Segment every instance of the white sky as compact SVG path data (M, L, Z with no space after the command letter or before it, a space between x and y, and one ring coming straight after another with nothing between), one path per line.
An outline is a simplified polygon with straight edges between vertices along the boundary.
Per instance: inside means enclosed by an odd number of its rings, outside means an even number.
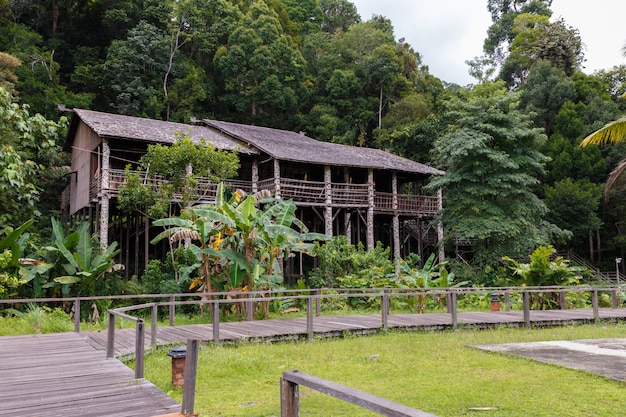
M468 74L468 67L464 62L482 54L482 46L491 22L486 0L350 0L356 7L363 20L369 20L373 14L381 15L390 19L394 27L396 39L403 38L418 52L422 55L423 64L428 65L430 73L444 81L465 85L476 82ZM620 51L626 42L626 0L553 0L551 9L553 13L551 22L562 17L567 25L579 30L582 40L586 47L585 54L584 72L590 74L597 70L611 68L616 65L626 64L626 60Z

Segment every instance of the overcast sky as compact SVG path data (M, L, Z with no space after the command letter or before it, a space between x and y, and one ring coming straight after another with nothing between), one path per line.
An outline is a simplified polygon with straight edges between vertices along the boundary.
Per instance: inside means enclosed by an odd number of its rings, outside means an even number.
M476 81L468 75L468 68L465 62L481 55L487 29L491 23L486 0L351 0L364 21L369 20L373 14L382 15L390 19L394 27L396 39L403 38L422 56L424 65L428 65L430 73L444 81L465 85ZM621 49L626 42L626 27L623 22L626 17L626 0L553 0L552 7L553 14L551 21L562 17L568 26L578 29L583 42L586 46L585 55L584 72L590 74L599 69L609 69L616 65L626 64L626 59L622 56Z

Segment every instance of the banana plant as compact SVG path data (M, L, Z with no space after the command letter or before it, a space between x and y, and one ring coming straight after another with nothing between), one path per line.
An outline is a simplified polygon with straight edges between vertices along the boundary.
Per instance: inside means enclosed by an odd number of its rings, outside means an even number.
M103 250L94 250L88 223L81 223L75 232L66 235L60 222L52 217L52 245L43 248L57 256L53 263L60 266L63 275L55 277L49 282L42 286L42 288L60 287L61 292L64 297L69 296L71 285L80 283L86 295L95 295L95 282L109 271L121 269L122 265L115 265L114 258L119 252L116 241ZM38 268L43 268L41 264ZM46 272L50 270L44 268Z
M216 204L200 205L190 208L186 214L189 218L172 218L159 220L154 224L169 228L152 240L154 244L166 237L179 242L185 236L193 241L190 247L198 256L198 262L190 268L200 268L203 282L201 287L208 291L216 288L222 291L266 289L278 285L283 281L278 260L292 252L312 253L314 240L326 239L325 235L309 233L304 226L295 216L295 202L273 198L266 192L260 192L253 195L246 195L242 190L236 190L228 199L226 189L221 182L217 188ZM300 228L301 232L292 229L294 225ZM221 276L215 272L219 269L224 272Z
M417 266L419 260L419 256L412 254L405 262L401 259L396 262L400 272L400 279L403 285L409 288L419 288L423 289L460 287L466 285L468 281L454 283L455 277L453 273L449 273L445 268L449 261L435 262L435 254L432 253L421 268ZM421 293L416 296L418 313L423 313L425 309L425 305L426 295ZM442 301L439 298L438 302Z

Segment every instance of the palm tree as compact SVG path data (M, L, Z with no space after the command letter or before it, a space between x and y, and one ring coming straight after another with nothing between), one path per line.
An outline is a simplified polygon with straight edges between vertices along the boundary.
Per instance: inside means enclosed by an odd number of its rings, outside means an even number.
M600 129L592 133L583 140L581 144L584 147L591 144L597 145L626 142L626 115L624 117L609 123ZM606 182L604 195L607 200L612 189L620 183L624 182L624 174L626 171L626 157L619 162L615 168L609 175Z
M590 134L582 141L581 146L584 147L591 144L598 145L616 143L626 142L626 115L624 117L609 123L600 129ZM626 170L626 157L617 164L613 171L609 175L605 187L605 199L608 200L610 192L613 188L624 180L623 175ZM622 53L626 58L626 42L622 48ZM626 99L626 92L621 98Z

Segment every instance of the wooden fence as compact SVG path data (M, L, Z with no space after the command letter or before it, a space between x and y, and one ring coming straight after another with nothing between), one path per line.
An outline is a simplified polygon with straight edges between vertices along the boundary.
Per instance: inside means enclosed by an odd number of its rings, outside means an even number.
M101 300L128 300L163 299L168 300L143 303L109 310L106 355L111 358L115 356L115 335L117 318L129 320L135 323L135 378L143 379L146 332L144 319L128 313L149 310L150 322L150 345L155 348L157 340L159 308L167 308L169 313L169 325L174 327L176 307L188 305L208 305L212 314L212 338L215 344L220 342L220 313L222 305L235 303L245 306L245 320L252 321L256 303L282 302L290 300L306 305L306 330L302 332L311 340L314 336L315 316L320 316L324 300L330 300L358 298L373 301L370 305L380 305L380 329L387 330L392 298L430 297L445 301L445 306L453 329L458 329L458 298L475 295L486 296L493 302L503 302L505 311L513 309L512 296L521 297L524 327L531 328L531 307L540 305L538 296L550 295L551 300L556 300L555 308L567 309L566 294L590 294L593 320L599 320L600 293L609 294L612 308L617 308L622 306L620 294L623 289L617 286L571 286L567 287L521 287L414 289L393 288L371 289L310 289L229 293L227 299L224 293L198 294L155 294L112 296L0 300L0 310L5 306L16 306L23 303L62 303L67 309L71 304L74 315L74 330L79 333L81 306L90 301ZM358 405L371 404L369 394L358 394L345 387L341 388L328 381L323 382L310 376L302 377L300 373L290 373L284 377L288 396L293 396L294 384L306 385L331 395L348 398ZM416 410L419 414L399 414L389 410L391 416L419 416L424 417L430 415ZM183 410L193 410L193 393L191 399L183 400ZM292 409L298 401L292 398L285 407ZM195 368L189 371L191 376L195 374ZM286 414L282 417L289 417L296 414Z
M334 397L344 401L389 417L436 417L435 415L411 408L407 406L364 392L330 381L300 372L296 370L284 372L280 380L281 394L281 417L295 417L299 416L299 386L305 386L314 390Z
M558 299L558 308L566 309L566 293L589 293L591 297L591 307L594 321L599 319L599 292L611 293L612 308L616 308L620 305L619 288L615 287L518 287L496 288L455 288L433 289L341 289L289 290L273 292L243 292L224 298L224 293L213 293L198 300L184 300L176 301L175 297L185 295L162 295L162 297L169 297L169 301L152 302L109 310L109 317L107 347L107 357L114 357L116 318L121 318L135 322L136 330L135 356L136 360L136 373L138 378L143 377L143 365L145 329L143 319L127 314L132 311L149 310L151 319L150 334L151 346L156 346L157 336L157 319L159 307L167 307L169 311L169 325L173 326L176 306L193 305L209 305L212 313L212 338L214 343L220 343L220 317L221 307L226 304L234 304L245 305L246 319L252 322L254 308L257 303L292 300L306 303L306 338L314 339L314 326L315 316L321 316L321 305L323 300L359 298L364 299L378 298L380 303L381 330L388 330L390 302L393 297L435 297L446 300L446 308L450 318L451 327L456 330L459 326L458 315L458 298L470 294L485 294L498 302L503 301L505 311L511 311L511 294L521 295L524 326L531 329L532 299L539 295L553 294L553 298Z

